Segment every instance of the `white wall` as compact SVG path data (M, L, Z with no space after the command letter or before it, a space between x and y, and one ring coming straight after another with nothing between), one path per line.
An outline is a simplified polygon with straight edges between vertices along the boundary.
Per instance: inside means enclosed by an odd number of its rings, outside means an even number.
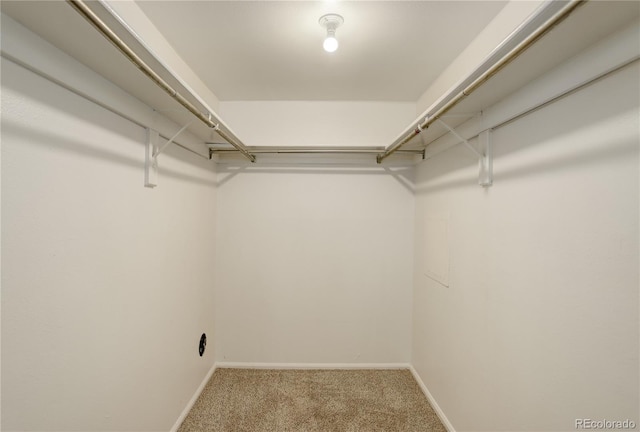
M639 69L637 64L494 132L494 185L487 190L477 186L477 162L462 145L422 163L416 174L416 236L413 317L413 365L456 431L575 431L575 419L583 418L638 421L639 285ZM427 249L427 223L434 218L449 218L448 233L434 233L448 236L448 257ZM425 275L427 269L449 260L448 288Z
M20 67L2 59L2 430L53 430L77 431L106 430L157 431L170 429L213 364L214 320L213 315L214 243L216 175L210 162L172 145L161 157L159 187L153 190L143 187L145 130ZM78 81L101 80L97 75L83 71L52 47L46 57L59 71L71 66ZM209 347L202 358L197 355L200 333L209 335ZM3 39L11 31L3 19ZM118 92L114 89L104 92L105 99ZM132 97L129 106L140 106Z
M216 323L216 358L223 362L288 363L407 363L410 359L411 299L414 201L412 190L406 186L407 170L388 171L381 168L246 167L239 169L229 168L219 173L218 212Z
M398 132L407 126L415 117L415 104L399 102L335 101L237 101L233 102L221 102L219 106L220 113L230 127L240 136L247 145L256 146L387 146L395 139Z

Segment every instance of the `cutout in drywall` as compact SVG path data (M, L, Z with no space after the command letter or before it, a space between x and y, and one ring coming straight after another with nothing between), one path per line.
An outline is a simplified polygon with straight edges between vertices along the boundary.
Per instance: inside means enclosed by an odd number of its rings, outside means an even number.
M450 218L448 214L430 215L426 217L424 230L425 234L424 242L424 274L428 277L447 287L449 286L449 220Z

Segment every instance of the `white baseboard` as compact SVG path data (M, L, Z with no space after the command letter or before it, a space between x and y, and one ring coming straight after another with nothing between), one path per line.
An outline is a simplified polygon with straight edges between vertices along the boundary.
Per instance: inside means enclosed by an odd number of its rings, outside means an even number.
M215 367L220 368L260 369L411 369L410 363L264 363L242 362L216 362Z
M204 388L211 378L211 377L216 369L216 364L214 363L209 371L195 392L192 398L191 398L171 429L170 432L177 432L181 425L184 420L190 411L204 389Z
M415 369L411 364L409 368L416 381L427 398L429 402L438 416L442 423L449 432L456 432L454 428L442 410L439 406L430 392Z

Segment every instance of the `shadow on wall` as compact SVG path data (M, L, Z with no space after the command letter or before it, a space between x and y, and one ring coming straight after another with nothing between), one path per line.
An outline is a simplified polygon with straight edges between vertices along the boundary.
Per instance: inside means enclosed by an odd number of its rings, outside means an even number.
M130 128L111 127L114 122L123 120L120 116L57 84L8 59L2 58L0 62L3 76L2 87L22 96L43 106L77 119L83 123L89 123L101 128L108 128L112 133L121 135L123 139L130 140L134 139L131 135L124 133ZM18 74L22 78L18 80L12 77ZM137 128L138 126L124 119L130 125ZM3 94L3 109L6 102Z
M49 108L70 118L75 118L82 124L92 125L97 128L107 130L116 137L115 141L140 144L140 160L124 157L115 151L91 149L77 139L73 144L65 145L69 139L61 135L56 137L37 129L38 121L37 115L40 110L29 109L29 114L32 118L24 118L25 122L18 121L12 122L6 120L6 115L2 119L2 127L7 129L12 133L18 133L35 138L36 142L30 143L46 145L50 142L63 150L131 166L139 167L141 161L143 170L146 138L144 128L97 104L21 66L3 58L0 63L3 74L2 87L8 91L3 94L2 107L3 112L15 113L16 117L22 119L21 115L24 110L24 99L37 102L33 105L45 108ZM171 151L171 157L182 162L202 166L209 163L203 158L196 159L186 151L172 151L177 146L171 145L164 153ZM193 176L186 176L176 172L164 169L161 165L161 174L188 181L199 178ZM20 74L20 80L14 78L15 74ZM208 180L205 184L215 184ZM21 95L17 99L13 94ZM204 143L202 150L206 152ZM44 138L41 142L37 141Z
M494 149L494 183L511 180L528 176L539 175L553 171L558 171L571 166L591 164L595 165L622 158L638 157L638 142L630 139L616 142L607 142L601 147L594 149L547 159L543 161L538 160L530 164L504 170L496 170L496 164L500 163L499 157L523 148L512 148L499 154ZM458 188L464 188L475 185L480 188L477 184L477 171L470 171L477 166L477 162L462 158L455 161L450 160L438 166L434 164L430 166L427 184L422 186L416 186L414 190L417 195L423 195ZM468 170L469 174L449 180L438 181L438 177L443 177L452 171ZM537 143L528 143L532 146Z
M638 157L638 138L637 121L638 99L632 95L637 94L638 87L635 68L629 68L609 78L540 110L497 129L492 134L494 161L494 188L501 182L565 169L572 166L594 165L622 158ZM423 180L415 188L416 194L421 195L451 189L477 185L477 161L466 148L458 145L445 151L448 157L438 154L425 163L429 168L423 172ZM540 145L547 145L553 152L544 157L540 157L515 164L506 160L507 156ZM633 133L631 127L621 130L617 121L622 118L635 122L636 129ZM578 150L563 150L562 142L579 142ZM618 84L618 79L637 83L631 89ZM602 140L602 131L610 131L606 139ZM477 137L470 141L475 144Z
M40 130L2 119L2 140L4 141L13 136L22 140L27 144L44 148L52 148L84 157L96 159L134 168L140 172L140 184L142 188L144 172L144 132L137 137L123 136L122 140L128 144L133 143L140 144L140 158L131 158L115 151L110 151L104 145L100 148L88 145L87 141L74 140L64 136L59 136ZM169 177L177 180L209 186L216 186L215 181L165 168L160 165L160 177ZM175 151L171 149L171 156L184 162L198 165L209 164L208 160L200 162L196 155L192 155L186 151ZM213 170L210 166L205 168Z
M327 164L323 165L303 166L305 165L285 166L261 166L257 165L229 166L219 166L216 170L221 177L217 182L218 186L223 186L240 173L252 174L250 173L261 174L269 173L272 174L282 174L345 175L377 175L390 176L397 180L408 192L414 193L414 175L415 167L393 167L395 168L380 166L368 167L364 166L360 167L338 167Z

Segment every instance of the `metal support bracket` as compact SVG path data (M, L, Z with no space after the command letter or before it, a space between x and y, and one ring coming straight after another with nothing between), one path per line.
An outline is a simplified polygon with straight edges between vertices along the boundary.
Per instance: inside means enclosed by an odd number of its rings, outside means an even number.
M190 121L177 132L160 147L158 143L159 139L159 135L158 131L148 128L147 129L147 137L145 151L145 180L144 187L153 188L157 186L158 172L158 157L191 123Z
M480 150L478 150L470 144L468 140L464 138L451 127L441 119L436 120L443 126L472 152L479 159L479 171L478 184L484 187L488 187L492 185L493 180L492 165L492 148L491 143L490 130L486 130L480 133L478 137Z

